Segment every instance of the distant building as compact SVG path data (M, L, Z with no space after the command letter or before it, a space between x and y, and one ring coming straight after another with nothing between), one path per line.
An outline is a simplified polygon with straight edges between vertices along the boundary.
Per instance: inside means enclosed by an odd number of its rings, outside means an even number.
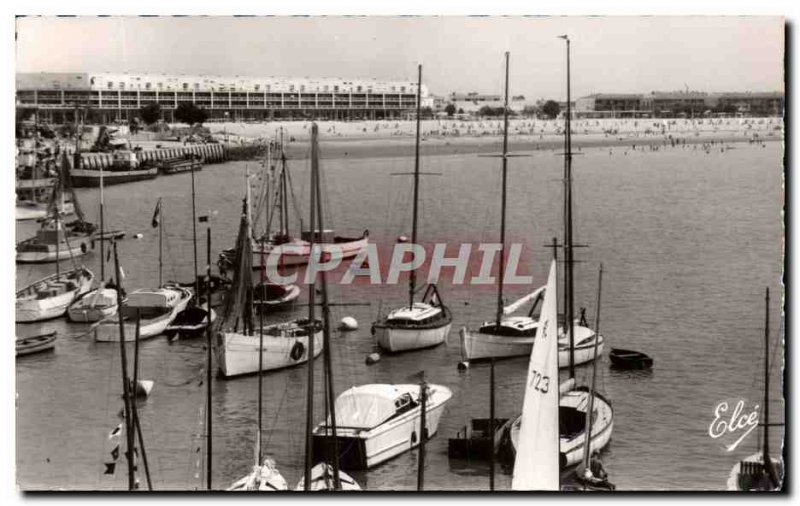
M475 92L465 93L458 93L452 92L447 99L447 103L451 103L456 107L456 111L462 111L467 114L476 114L484 107L489 107L493 109L502 109L504 106L504 98L500 95L486 94L482 94ZM519 113L529 104L523 95L509 97L509 110L514 112Z
M732 93L722 93L710 95L708 103L709 107L714 110L734 112L739 114L758 115L767 115L778 116L783 114L784 110L784 94L780 92L762 92L750 93L734 92Z
M639 94L594 94L580 98L575 101L575 107L576 115L583 117L593 117L597 118L604 117L634 117L641 116L648 113L642 110L642 105L643 97Z
M188 102L207 109L210 119L253 120L285 118L366 119L395 118L404 116L416 108L416 83L403 81L381 81L374 79L302 78L109 73L18 73L16 77L16 106L38 108L45 119L51 121L69 121L76 106L93 108L104 121L132 119L141 107L155 103L160 105L168 121L173 120L174 109L181 103ZM425 101L430 94L424 84L420 92Z
M657 117L678 115L682 114L691 115L702 115L707 108L706 102L708 99L708 94L701 92L652 92L651 94L643 96L642 101L643 108L652 112Z

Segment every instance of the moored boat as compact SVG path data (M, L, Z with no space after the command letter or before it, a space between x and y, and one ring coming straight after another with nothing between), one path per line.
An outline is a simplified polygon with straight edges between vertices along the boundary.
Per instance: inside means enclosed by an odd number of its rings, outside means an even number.
M15 347L16 349L16 356L21 356L53 350L55 346L57 335L56 331L50 331L50 332L16 339Z
M91 329L96 342L119 342L119 318L123 318L125 341L135 341L137 315L140 319L139 339L146 339L162 334L178 313L184 310L192 297L191 291L176 285L169 284L155 290L139 289L130 294L119 310L116 317L108 318L95 324Z
M283 491L288 490L288 485L285 479L278 470L274 458L266 457L261 465L255 465L249 474L238 480L226 489L228 491L258 491L262 492L275 491Z
M209 324L213 324L216 320L216 313L213 309L209 309L207 304L203 304L202 306L194 305L187 306L184 310L177 314L173 321L166 327L165 332L166 336L171 339L177 338L182 339L189 339L203 336L206 328Z
M297 285L292 284L286 285L269 282L257 284L254 288L253 302L256 311L271 311L288 308L293 305L298 298L301 290Z
M67 271L57 273L34 282L16 293L16 303L15 310L17 322L34 322L63 316L69 306L76 298L89 290L94 278L93 273L84 267L78 267Z
M369 469L419 445L422 433L420 419L421 409L418 384L368 384L350 388L338 396L335 402L337 421L336 432L340 468L346 469ZM436 433L446 404L453 394L446 386L430 384L426 405L426 440ZM314 453L318 455L326 453L330 447L330 429L327 421L318 425L313 432Z
M106 186L156 178L159 172L158 167L151 164L142 164L138 159L136 152L128 150L118 150L113 153L112 161L109 167L101 169L77 167L70 171L72 187L99 187L102 183Z
M636 351L616 348L612 348L609 353L609 357L612 367L618 369L648 369L652 367L653 363L653 359L646 354Z
M182 172L197 171L202 169L204 162L203 158L198 155L190 153L182 156L161 160L156 163L158 170L161 174L173 174Z
M312 469L309 491L326 491L335 490L334 477L335 471L330 464L320 462L316 464ZM338 472L341 491L358 491L362 490L358 483L349 475L340 470ZM303 475L298 482L294 491L305 491L305 475Z
M97 322L111 316L117 312L118 308L117 295L117 290L110 288L100 287L85 294L69 306L67 314L70 321L81 323L90 323Z

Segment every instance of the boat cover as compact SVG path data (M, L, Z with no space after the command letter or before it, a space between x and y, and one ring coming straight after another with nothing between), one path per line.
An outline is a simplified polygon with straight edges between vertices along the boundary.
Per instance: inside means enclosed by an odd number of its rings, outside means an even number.
M357 387L353 387L342 393L336 400L336 407L337 425L342 427L368 429L376 427L395 414L396 410L395 401L404 394L393 385L385 384L370 384Z

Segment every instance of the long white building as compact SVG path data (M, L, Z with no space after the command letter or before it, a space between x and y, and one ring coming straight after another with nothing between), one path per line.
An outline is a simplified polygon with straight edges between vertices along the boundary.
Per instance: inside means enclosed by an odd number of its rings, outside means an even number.
M70 120L76 107L91 107L102 121L128 120L136 116L139 108L158 102L167 120L171 120L174 109L182 102L190 102L207 110L211 119L245 120L295 117L341 119L369 118L374 119L400 117L416 108L417 83L407 81L380 81L376 79L310 78L147 74L85 72L65 73L17 73L16 78L16 103L19 108L31 107L39 109L45 119L57 122ZM423 104L429 100L428 88L422 85Z

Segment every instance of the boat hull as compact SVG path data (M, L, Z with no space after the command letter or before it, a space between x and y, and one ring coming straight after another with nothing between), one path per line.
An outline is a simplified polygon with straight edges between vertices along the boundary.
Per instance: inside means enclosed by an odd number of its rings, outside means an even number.
M462 355L465 360L482 360L492 358L505 358L530 355L536 337L513 337L493 335L469 330L462 328L460 333L462 350ZM595 358L595 341L592 337L574 346L574 365L579 365L590 362ZM569 345L560 340L558 350L558 362L560 368L569 367L570 355ZM601 356L604 346L604 339L601 334L597 346L597 355Z
M594 405L595 414L591 429L591 451L601 451L609 443L613 430L613 410L610 403L602 395L595 393ZM576 465L582 461L584 449L586 442L586 434L584 430L580 430L578 434L570 435L560 434L560 459L562 468ZM588 400L588 389L581 387L562 394L559 404L560 409L567 408L586 407ZM510 427L507 441L502 450L511 450L506 458L513 462L515 456L521 418L517 418ZM585 412L580 418L585 417Z
M49 204L26 201L18 201L16 207L16 220L20 221L31 220L42 220L47 217ZM74 207L72 203L66 203L61 209L62 215L66 216L74 214Z
M191 295L187 290L177 304L168 312L153 318L139 321L139 340L151 338L164 333L168 325L173 321L177 314L185 309L191 299ZM96 342L119 342L120 338L119 333L119 315L115 318L106 319L94 324L91 330ZM132 342L136 340L136 321L132 320L124 320L123 324L126 342Z
M56 332L55 331L45 334L17 339L16 344L16 356L21 356L53 350L55 346Z
M98 291L89 292L69 306L67 312L67 316L70 321L78 323L94 323L109 318L118 312L118 305L116 301L116 290L104 289L102 291L104 296L114 300L112 304L111 302L99 304L92 302L94 295Z
M433 347L443 343L449 334L452 324L449 319L447 323L440 327L423 329L412 329L378 325L374 326L376 341L381 348L392 353Z
M369 430L341 428L337 428L337 437L340 468L349 470L368 469L376 466L418 446L421 433L421 405L420 405ZM430 392L426 407L426 427L428 439L436 434L445 407L452 395L451 390L439 385L429 385ZM325 435L325 426L318 426L313 433L314 455L329 455L332 435ZM408 385L412 388L419 388L415 385Z
M90 250L87 238L75 238L74 241L78 241L78 243L68 248L64 246L60 246L57 252L55 246L49 247L45 250L37 251L17 251L16 258L16 263L47 263L68 260L88 254Z
M152 169L132 170L127 170L123 171L115 170L106 170L102 171L103 178L103 185L107 186L124 183L150 179L154 179L158 174L158 168L150 168ZM74 169L70 171L71 181L73 187L100 187L100 175L101 171L88 169Z
M15 309L15 318L16 322L23 323L41 321L55 318L63 316L72 302L80 295L87 292L90 288L93 277L91 274L82 278L73 290L66 291L54 296L41 299L24 298L24 299L17 298ZM38 281L31 286L38 284L56 276L54 276ZM62 277L66 275L62 273Z
M259 347L260 341L258 333L250 336L232 332L218 333L217 353L220 374L225 377L230 377L258 373L259 369ZM308 359L308 336L289 337L268 335L264 333L261 370L265 371L281 369L305 363ZM314 334L314 359L320 354L323 348L323 335L321 330ZM302 345L302 353L297 353L298 347Z
M268 245L264 248L264 254L265 258L271 254L275 255L280 254L278 265L283 266L295 266L308 264L311 250L310 243L303 241L297 241L276 246ZM368 243L368 237L365 236L356 240L346 242L330 243L321 243L322 252L331 259L337 259L342 260L351 258L357 255ZM260 243L253 243L253 270L260 269L261 261Z

